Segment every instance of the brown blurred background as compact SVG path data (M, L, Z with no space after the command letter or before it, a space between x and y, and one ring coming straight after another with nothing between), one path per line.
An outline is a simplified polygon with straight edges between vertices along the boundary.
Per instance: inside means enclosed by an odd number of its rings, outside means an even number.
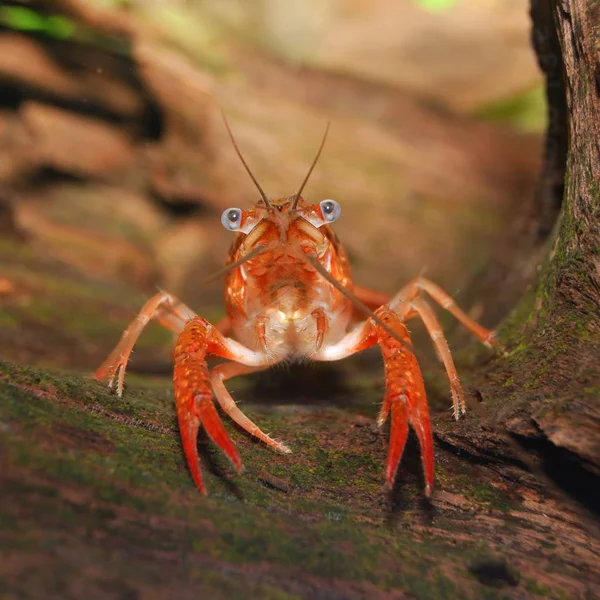
M312 201L335 197L344 207L336 229L352 257L356 281L392 293L417 274L424 274L446 288L472 314L492 327L508 314L533 274L542 240L534 225L540 210L534 196L545 116L541 79L531 46L528 0L342 0L294 2L281 0L149 0L134 2L60 0L3 3L0 9L0 326L4 358L90 367L113 346L109 340L133 315L142 298L163 286L212 320L220 315L220 283L198 285L222 266L232 236L220 226L220 212L228 206L248 206L258 198L228 139L219 111L225 110L243 153L267 194L277 197L294 193L305 175L328 120L333 124L325 150L304 195ZM67 321L88 320L69 338ZM104 314L115 327L106 333L96 314Z

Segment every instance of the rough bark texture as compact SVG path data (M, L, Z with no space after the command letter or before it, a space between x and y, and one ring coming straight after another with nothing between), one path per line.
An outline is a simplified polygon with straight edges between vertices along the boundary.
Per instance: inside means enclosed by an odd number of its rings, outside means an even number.
M534 420L544 434L557 446L573 452L597 477L600 473L600 403L596 385L600 378L600 197L600 89L599 38L600 6L597 2L574 1L557 3L555 17L565 70L565 88L569 125L569 149L566 168L564 201L546 272L541 280L538 294L539 306L534 314L539 321L535 326L539 341L550 350L552 344L560 343L564 349L556 349L557 378L550 377L557 387L554 397L534 413ZM555 154L560 156L561 151L557 147Z
M540 68L544 74L548 112L548 120L545 144L544 162L537 193L540 215L537 221L538 234L544 237L549 234L562 205L568 144L568 116L567 112L563 62L558 34L554 22L554 16L551 4L545 0L531 0L532 32L532 41Z
M598 385L600 379L599 244L600 240L599 167L599 138L598 37L599 7L596 2L573 1L569 2L533 2L535 44L548 80L549 122L546 145L546 160L539 197L545 207L541 217L550 217L560 203L561 209L537 281L501 329L508 353L491 364L481 385L480 408L482 435L473 437L475 430L469 423L441 437L478 455L504 447L502 452L518 460L526 452L526 461L533 469L536 455L541 461L538 465L554 483L596 513L600 502L598 479L600 472L600 399ZM507 432L524 446L520 452L504 437ZM565 164L565 149L569 146Z
M442 414L435 417L438 486L431 503L423 502L418 447L409 446L397 488L391 495L382 489L386 438L372 423L381 394L381 375L352 362L339 371L313 368L283 376L284 384L253 388L244 379L235 386L237 398L251 401L243 408L266 429L293 445L293 456L276 456L240 433L233 433L247 468L236 478L207 440L201 440L211 497L201 498L191 484L179 444L170 384L130 376L126 397L119 399L83 375L17 365L32 360L59 368L81 368L100 361L143 298L128 285L99 280L102 270L90 275L40 253L15 231L10 209L0 211L1 228L15 232L0 242L0 325L4 340L0 373L0 543L6 557L0 564L0 592L8 598L395 598L593 598L599 596L598 478L600 473L600 338L598 302L600 291L599 136L598 2L558 1L533 2L534 39L548 82L551 114L540 199L543 231L558 209L565 171L563 203L538 279L500 331L507 355L465 351L458 370L478 403L458 425ZM156 328L142 338L137 358L168 359L169 337ZM45 120L43 110L28 108L34 126ZM435 376L428 383L430 395L445 387ZM140 240L134 235L128 253L139 257ZM64 228L73 244L81 243L74 230ZM156 219L149 215L144 232L153 231ZM196 182L209 195L218 186ZM151 276L134 261L133 272ZM43 224L38 210L28 215Z

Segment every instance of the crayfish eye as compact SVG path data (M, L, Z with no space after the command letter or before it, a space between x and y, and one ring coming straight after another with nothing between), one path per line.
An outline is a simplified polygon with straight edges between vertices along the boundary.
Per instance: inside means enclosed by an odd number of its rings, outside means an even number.
M341 213L341 207L337 201L331 199L327 199L320 202L320 206L321 212L325 221L329 223L336 221L340 217Z
M222 213L221 220L222 225L228 230L232 231L236 231L240 229L242 220L242 213L241 209L237 208L228 208Z

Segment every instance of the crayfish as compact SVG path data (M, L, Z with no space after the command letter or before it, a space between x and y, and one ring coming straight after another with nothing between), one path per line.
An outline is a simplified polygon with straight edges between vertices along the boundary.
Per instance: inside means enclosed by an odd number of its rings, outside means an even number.
M421 450L426 496L431 496L434 480L433 440L425 388L406 325L408 319L421 318L449 377L455 419L466 411L466 403L449 347L437 318L425 296L429 297L450 313L487 346L494 343L493 332L482 327L457 306L453 299L434 283L421 277L414 278L393 297L353 284L348 257L330 225L340 217L342 207L332 198L309 205L301 194L322 152L329 126L307 174L298 191L290 197L269 200L246 163L225 120L233 146L261 196L252 209L227 208L220 219L226 231L237 233L226 262L224 289L226 316L218 323L213 325L166 291L152 296L123 334L121 340L94 375L100 381L108 379L109 388L116 384L117 395L122 395L126 367L134 345L148 322L154 320L178 335L174 351L174 393L182 443L192 477L200 493L207 494L198 462L197 437L201 426L240 472L243 463L218 414L213 395L224 412L243 429L280 453L290 453L289 447L267 435L239 409L224 384L227 379L267 369L286 360L307 359L314 361L336 361L378 345L384 361L386 391L378 418L379 426L390 420L390 437L385 476L388 487L393 486L411 425L417 436ZM206 359L212 355L228 360L209 370Z

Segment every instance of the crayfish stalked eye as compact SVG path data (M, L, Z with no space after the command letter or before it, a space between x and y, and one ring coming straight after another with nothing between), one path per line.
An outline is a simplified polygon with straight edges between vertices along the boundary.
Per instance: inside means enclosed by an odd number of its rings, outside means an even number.
M222 225L228 230L232 231L236 231L240 230L242 223L242 213L241 209L237 208L228 208L222 213L221 220Z
M337 201L331 199L327 199L320 202L320 207L321 211L324 221L330 223L336 221L340 217L341 213L341 207Z
M341 207L337 201L330 199L322 200L318 205L313 205L301 209L301 216L312 225L318 229L319 228L335 221L341 216Z

